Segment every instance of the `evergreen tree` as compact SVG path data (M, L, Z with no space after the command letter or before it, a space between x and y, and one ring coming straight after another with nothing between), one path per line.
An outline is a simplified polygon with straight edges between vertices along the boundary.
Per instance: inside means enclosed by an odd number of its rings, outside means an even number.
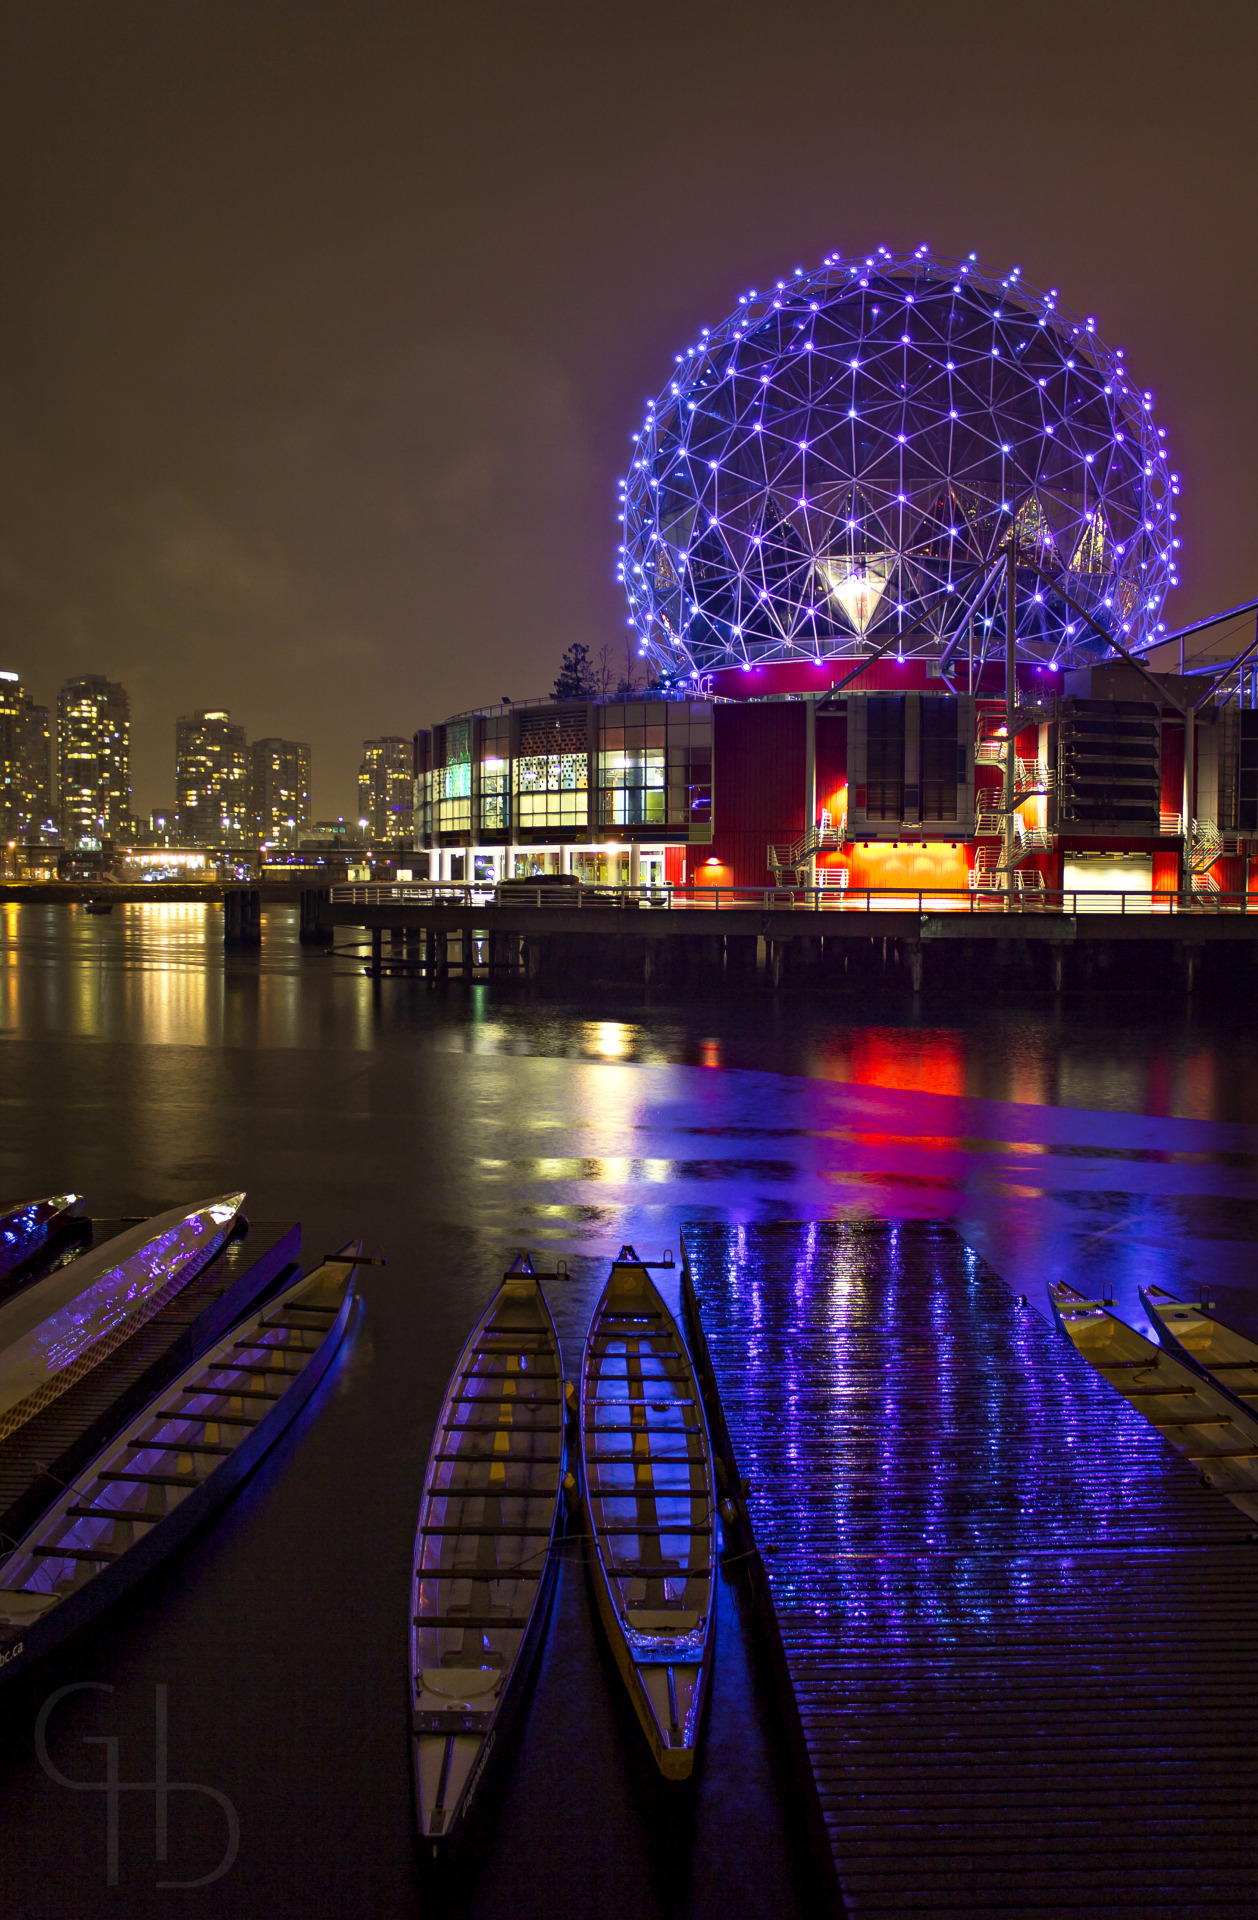
M576 700L594 698L597 691L593 666L590 660L588 647L578 642L571 645L563 655L560 672L554 684L554 697L558 700Z

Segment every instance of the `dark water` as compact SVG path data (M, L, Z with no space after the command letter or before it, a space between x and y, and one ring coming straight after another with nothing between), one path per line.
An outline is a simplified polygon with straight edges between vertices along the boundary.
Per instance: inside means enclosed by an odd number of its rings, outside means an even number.
M603 994L560 1004L478 986L439 997L415 982L369 982L348 958L301 953L293 914L268 914L261 957L222 958L216 918L199 908L118 909L107 920L61 909L0 908L0 1194L78 1188L98 1216L138 1214L242 1185L256 1218L301 1220L309 1257L360 1233L390 1264L362 1272L363 1311L333 1379L238 1499L127 1602L28 1682L2 1695L0 1911L4 1914L402 1915L627 1916L810 1914L817 1911L773 1714L733 1584L725 1584L711 1716L697 1781L678 1795L655 1779L594 1629L579 1563L565 1564L533 1702L460 1877L444 1889L426 1881L413 1849L406 1734L405 1614L410 1545L430 1428L450 1366L478 1309L519 1246L574 1275L551 1290L570 1355L608 1258L625 1237L653 1254L678 1246L683 1223L887 1215L949 1219L1013 1285L1041 1303L1050 1276L1113 1285L1122 1308L1139 1321L1138 1283L1211 1287L1225 1317L1258 1328L1253 1242L1258 1238L1258 1052L1249 1007L1157 998L996 1001L976 978L972 1000L730 995L679 1001ZM223 1812L204 1794L172 1798L170 1862L154 1863L154 1794L123 1793L117 1889L105 1886L105 1797L54 1784L34 1760L31 1727L41 1699L76 1680L114 1688L67 1697L54 1719L53 1755L65 1775L101 1780L108 1749L83 1741L118 1736L121 1778L152 1780L154 1688L169 1688L171 1778L216 1787L239 1812L241 1852L229 1874L201 1891L156 1886L210 1871L221 1851Z

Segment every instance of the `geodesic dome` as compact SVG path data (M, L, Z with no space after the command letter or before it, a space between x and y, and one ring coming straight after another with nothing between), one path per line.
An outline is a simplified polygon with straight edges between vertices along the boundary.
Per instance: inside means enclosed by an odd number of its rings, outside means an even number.
M1166 629L1160 618L1167 586L1177 584L1176 475L1169 470L1166 439L1119 351L1104 347L1090 318L1078 319L1024 283L1017 268L997 278L975 262L878 251L850 263L833 254L817 269L743 296L727 320L677 356L673 377L649 408L622 491L620 568L641 650L667 681L732 666L893 653L943 656L1004 630L999 601L1008 543L1018 543L1018 646L1023 658L1064 666L1108 651L1098 627L1132 647Z

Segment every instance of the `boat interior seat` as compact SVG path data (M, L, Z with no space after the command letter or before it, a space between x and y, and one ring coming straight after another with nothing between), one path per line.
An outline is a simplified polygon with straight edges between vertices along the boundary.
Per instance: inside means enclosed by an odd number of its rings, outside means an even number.
M444 1655L441 1668L421 1668L421 1682L424 1690L442 1697L464 1700L481 1697L496 1691L502 1677L499 1667L471 1667L460 1663L464 1655Z
M479 1656L478 1669L495 1670L501 1669L506 1662L506 1656L500 1651L489 1647L485 1634L480 1634L480 1648L462 1648L442 1653L440 1665L442 1669L465 1670L469 1669L469 1653Z
M635 1632L665 1634L670 1636L688 1634L696 1628L702 1616L699 1611L663 1608L644 1609L631 1608L626 1611L625 1618L630 1629Z
M62 1598L61 1593L18 1589L0 1589L0 1626L19 1628L32 1624Z

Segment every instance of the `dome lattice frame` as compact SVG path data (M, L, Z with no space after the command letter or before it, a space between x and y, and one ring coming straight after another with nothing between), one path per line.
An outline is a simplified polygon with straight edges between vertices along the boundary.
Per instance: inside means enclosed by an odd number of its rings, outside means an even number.
M1011 536L1018 551L1020 657L1063 668L1109 652L1096 627L1135 648L1163 632L1162 603L1178 576L1175 502L1181 488L1151 402L1094 328L1012 273L996 277L976 262L883 250L851 262L831 255L820 268L743 297L727 320L677 357L673 377L649 408L621 494L620 568L640 649L662 680L678 682L721 668L896 652L950 658L960 645L982 650L1003 636L1000 581Z

